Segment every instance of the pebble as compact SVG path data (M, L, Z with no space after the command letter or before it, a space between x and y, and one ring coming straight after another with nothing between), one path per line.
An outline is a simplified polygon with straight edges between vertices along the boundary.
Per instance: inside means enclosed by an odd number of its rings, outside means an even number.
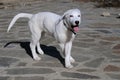
M112 15L108 12L103 12L101 15L101 16L106 17L108 17Z

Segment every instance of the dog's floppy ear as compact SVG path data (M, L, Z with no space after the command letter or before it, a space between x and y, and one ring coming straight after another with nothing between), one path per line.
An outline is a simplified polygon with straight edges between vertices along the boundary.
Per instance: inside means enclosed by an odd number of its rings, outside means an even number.
M60 21L65 19L65 18L68 13L68 11L66 11L61 17L58 22L60 22Z
M67 11L62 15L61 19L65 19L66 15L69 14L69 10Z

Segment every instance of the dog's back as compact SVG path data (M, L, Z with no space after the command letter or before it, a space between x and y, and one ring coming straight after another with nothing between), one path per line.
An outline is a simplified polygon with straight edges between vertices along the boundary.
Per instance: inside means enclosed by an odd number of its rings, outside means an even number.
M31 22L32 20L33 23L37 23L39 26L42 30L51 34L55 33L54 32L54 29L56 29L52 27L56 27L55 26L59 20L60 20L61 16L51 12L41 12L36 14L35 14L30 21ZM38 23L39 23L40 24L38 24Z

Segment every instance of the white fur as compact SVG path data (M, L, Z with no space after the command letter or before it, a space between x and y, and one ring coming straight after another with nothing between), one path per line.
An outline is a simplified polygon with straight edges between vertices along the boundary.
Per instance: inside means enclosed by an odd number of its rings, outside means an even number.
M8 28L7 32L9 32L9 31L12 27L16 21L18 19L24 17L22 18L27 18L31 19L29 21L29 26L32 34L31 37L32 37L31 41L30 46L32 53L33 57L35 60L39 60L41 59L36 52L35 48L37 47L37 49L40 54L44 54L44 53L41 48L40 46L40 42L39 41L44 32L45 32L53 36L58 42L62 50L62 51L65 55L65 67L70 68L74 67L70 64L76 61L72 58L71 54L72 42L74 40L75 36L75 34L71 31L68 29L72 29L71 26L72 24L72 26L76 25L75 22L75 21L79 21L79 26L81 22L81 15L80 10L76 9L72 9L67 11L61 16L54 13L48 12L42 12L32 15L34 14L21 13L15 16L11 22ZM72 17L69 16L72 15Z

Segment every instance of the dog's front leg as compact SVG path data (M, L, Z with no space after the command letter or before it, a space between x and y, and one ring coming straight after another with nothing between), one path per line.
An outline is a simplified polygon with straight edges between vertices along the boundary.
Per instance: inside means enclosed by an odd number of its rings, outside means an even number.
M64 56L65 59L65 44L61 43L59 45L61 48L62 52ZM76 61L74 59L71 55L70 57L70 62L73 63Z
M72 42L67 42L65 45L65 67L68 68L72 68L73 66L71 64L70 57L71 59L71 54Z

